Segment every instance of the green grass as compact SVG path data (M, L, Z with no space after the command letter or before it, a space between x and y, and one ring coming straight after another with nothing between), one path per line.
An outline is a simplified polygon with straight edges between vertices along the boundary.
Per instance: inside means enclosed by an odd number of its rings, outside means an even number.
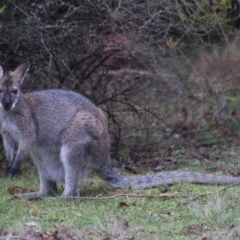
M22 198L12 198L8 191L8 187L13 186L20 186L36 190L39 186L37 172L33 169L27 167L28 172L17 178L8 178L2 177L0 191L0 231L2 236L12 234L18 236L31 236L31 240L37 235L41 234L42 239L53 239L56 234L59 237L54 239L70 239L134 239L168 239L204 239L204 237L214 239L234 239L239 232L240 226L240 217L239 199L240 191L239 187L230 188L225 191L219 191L223 187L215 186L209 186L193 184L178 184L170 186L169 193L176 191L179 193L174 197L170 198L160 198L150 199L143 197L122 197L118 198L95 200L77 200L57 198L47 198L39 200L29 201ZM159 195L164 188L160 187L142 190L114 189L107 186L94 176L85 180L82 186L81 196L85 197L108 196L120 194Z

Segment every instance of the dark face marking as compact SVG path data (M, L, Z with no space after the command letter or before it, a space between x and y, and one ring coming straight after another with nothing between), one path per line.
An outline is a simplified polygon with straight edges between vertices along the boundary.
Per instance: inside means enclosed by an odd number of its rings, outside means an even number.
M3 107L6 111L9 111L11 108L13 104L13 101L11 95L9 91L9 89L7 89L4 94L1 102Z
M13 105L17 100L18 94L18 88L14 83L11 78L12 77L7 74L1 79L0 84L0 101L2 106L5 111L10 111Z
M31 62L27 61L25 62L15 69L15 71L10 74L6 73L5 74L1 65L0 66L0 107L2 107L5 111L9 111L14 109L17 106L22 95L21 93L20 86L24 79L25 75L28 70L30 66L30 63Z

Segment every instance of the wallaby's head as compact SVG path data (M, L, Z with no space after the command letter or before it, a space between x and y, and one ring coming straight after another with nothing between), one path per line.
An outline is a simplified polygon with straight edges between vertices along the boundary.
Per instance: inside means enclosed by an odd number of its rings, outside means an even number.
M22 64L14 71L9 74L9 73L4 72L4 71L1 65L0 66L0 108L2 108L6 111L9 111L14 109L18 104L21 100L22 94L21 89L20 87L24 79L25 75L28 70L30 66L30 62L28 61Z

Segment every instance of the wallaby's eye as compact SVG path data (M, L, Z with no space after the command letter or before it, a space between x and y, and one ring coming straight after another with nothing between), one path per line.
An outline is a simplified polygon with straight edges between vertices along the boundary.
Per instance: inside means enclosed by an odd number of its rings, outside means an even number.
M4 92L3 91L0 87L0 93Z
M17 94L18 92L18 90L17 89L13 89L12 92L13 94Z

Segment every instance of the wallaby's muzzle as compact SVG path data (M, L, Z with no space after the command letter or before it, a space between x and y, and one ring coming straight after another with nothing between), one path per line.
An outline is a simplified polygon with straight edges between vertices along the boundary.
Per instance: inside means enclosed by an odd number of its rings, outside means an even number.
M13 104L13 102L10 96L9 97L7 93L6 96L3 97L2 102L1 102L4 109L4 110L9 111L11 108Z

